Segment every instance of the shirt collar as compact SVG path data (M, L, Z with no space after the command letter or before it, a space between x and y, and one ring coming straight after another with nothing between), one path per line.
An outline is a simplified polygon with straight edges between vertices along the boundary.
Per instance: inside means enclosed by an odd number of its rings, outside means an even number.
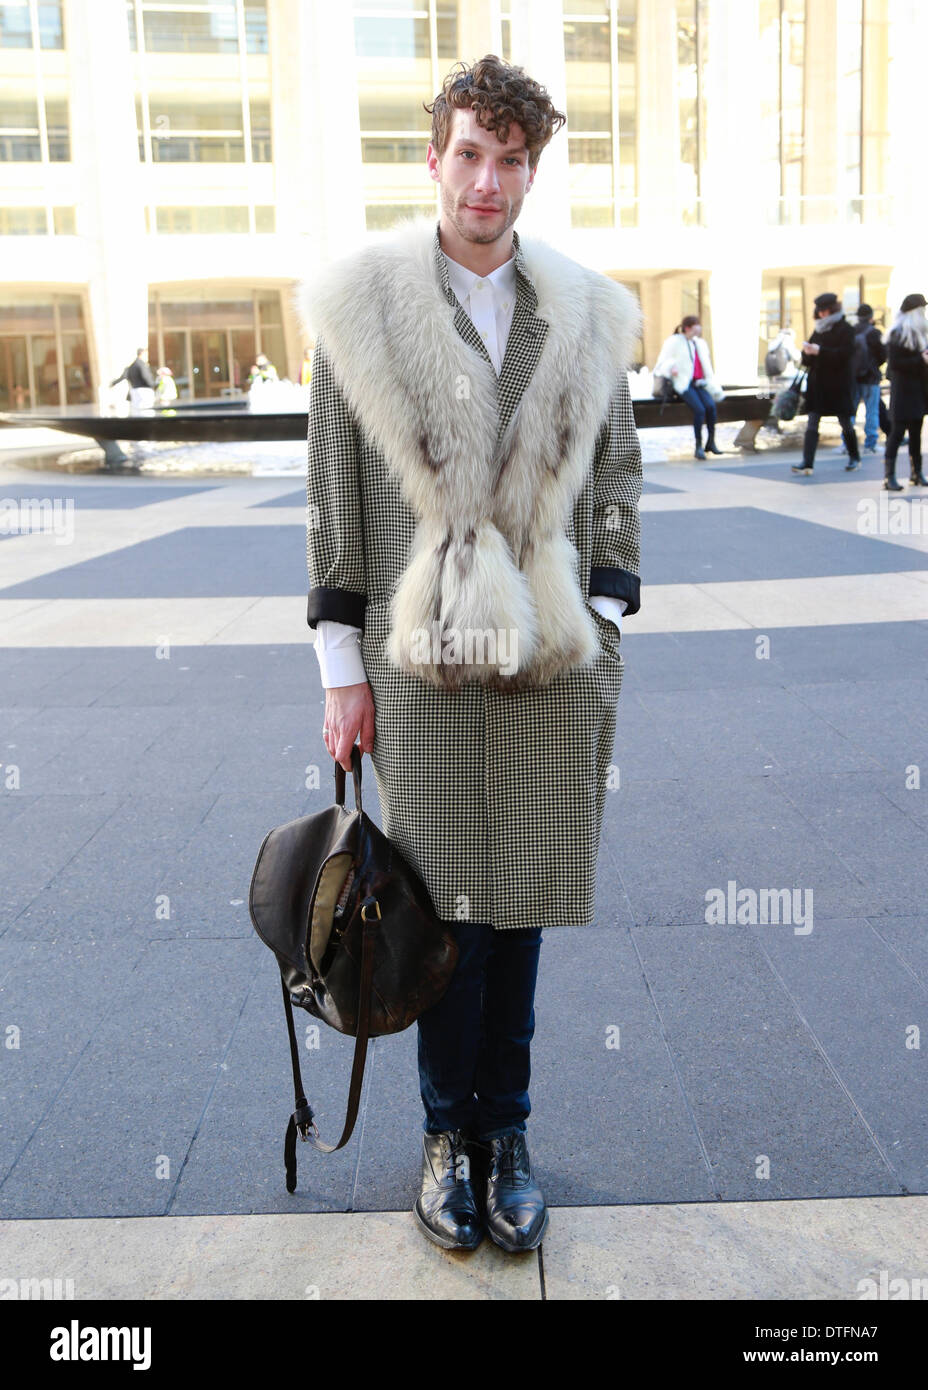
M504 288L514 288L518 294L527 298L533 311L537 306L537 295L525 262L518 233L513 228L513 256L489 276L483 277L493 283L495 292ZM465 298L475 280L480 277L447 257L443 251L440 239L440 223L436 222L434 245L434 257L440 284L445 295L449 302L461 297L452 282L452 278L463 288Z

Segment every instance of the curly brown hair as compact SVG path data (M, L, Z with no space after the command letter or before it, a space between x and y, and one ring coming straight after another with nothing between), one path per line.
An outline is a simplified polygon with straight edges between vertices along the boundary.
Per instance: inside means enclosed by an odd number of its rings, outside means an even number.
M448 144L455 109L473 108L478 125L494 134L504 143L508 140L510 123L517 123L525 132L530 168L536 168L543 150L567 119L566 115L556 109L545 87L528 77L523 68L506 63L491 53L470 66L460 61L446 76L442 89L431 104L423 103L424 109L432 115L432 144L440 159Z

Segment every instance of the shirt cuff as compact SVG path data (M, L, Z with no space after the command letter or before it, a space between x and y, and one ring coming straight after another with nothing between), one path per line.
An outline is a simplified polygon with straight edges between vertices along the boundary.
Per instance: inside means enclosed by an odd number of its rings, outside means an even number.
M615 625L621 635L622 629L621 616L625 611L627 605L626 601L603 595L592 595L589 600L590 605L602 616Z
M314 646L319 663L323 688L334 688L366 682L367 678L359 644L361 629L332 620L320 620L317 624Z

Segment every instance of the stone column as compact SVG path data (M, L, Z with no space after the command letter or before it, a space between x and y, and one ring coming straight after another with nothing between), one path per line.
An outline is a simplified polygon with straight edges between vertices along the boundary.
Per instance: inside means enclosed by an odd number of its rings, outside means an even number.
M566 70L563 40L563 7L560 0L512 0L512 62L525 68L528 75L546 87L556 108L566 113ZM570 235L570 214L568 144L566 126L562 126L542 154L534 185L527 195L517 227L520 232L539 235L557 245Z
M639 226L655 228L680 225L677 190L680 155L680 132L677 97L676 0L647 0L638 5L637 33L638 105L638 151Z
M706 73L708 146L704 185L714 268L709 279L709 298L711 311L713 364L720 378L735 384L753 382L757 374L757 336L762 270L758 248L763 240L757 218L761 211L757 171L757 152L760 147L760 116L754 60L758 47L759 20L757 0L714 0L710 7Z
M835 223L837 210L835 205L837 160L839 156L837 44L836 40L837 0L816 0L806 7L804 62L805 126L803 157L803 197L814 200L804 205L803 222L809 225Z
M148 279L145 268L146 235L141 165L139 161L134 90L135 55L130 52L125 0L94 0L93 5L66 0L64 16L68 47L71 134L74 160L81 166L81 204L78 216L83 233L92 244L91 270L88 286L89 312L88 337L99 400L109 400L108 383L135 358L137 347L148 344Z

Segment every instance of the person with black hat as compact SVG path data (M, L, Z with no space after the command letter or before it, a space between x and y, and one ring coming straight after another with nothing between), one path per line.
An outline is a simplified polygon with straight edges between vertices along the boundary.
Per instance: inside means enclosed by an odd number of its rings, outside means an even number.
M865 302L858 305L855 332L854 353L852 357L853 391L852 422L855 418L861 401L865 403L865 433L864 448L867 453L876 454L878 438L881 368L886 359L886 350L879 330L873 323L873 308Z
M921 464L921 434L923 419L928 407L928 319L925 312L928 302L922 294L910 294L903 300L887 339L888 368L891 384L890 412L892 427L886 445L883 489L897 491L902 489L895 477L896 456L907 429L909 434L910 484L914 486L928 486Z
M851 419L854 404L851 362L854 350L854 331L845 318L840 301L833 292L824 292L814 300L816 326L810 340L803 343L802 361L809 371L806 395L808 416L804 444L802 464L792 467L792 473L809 476L813 472L821 419L825 415L838 417L849 456L846 471L858 469L861 463L858 441Z

